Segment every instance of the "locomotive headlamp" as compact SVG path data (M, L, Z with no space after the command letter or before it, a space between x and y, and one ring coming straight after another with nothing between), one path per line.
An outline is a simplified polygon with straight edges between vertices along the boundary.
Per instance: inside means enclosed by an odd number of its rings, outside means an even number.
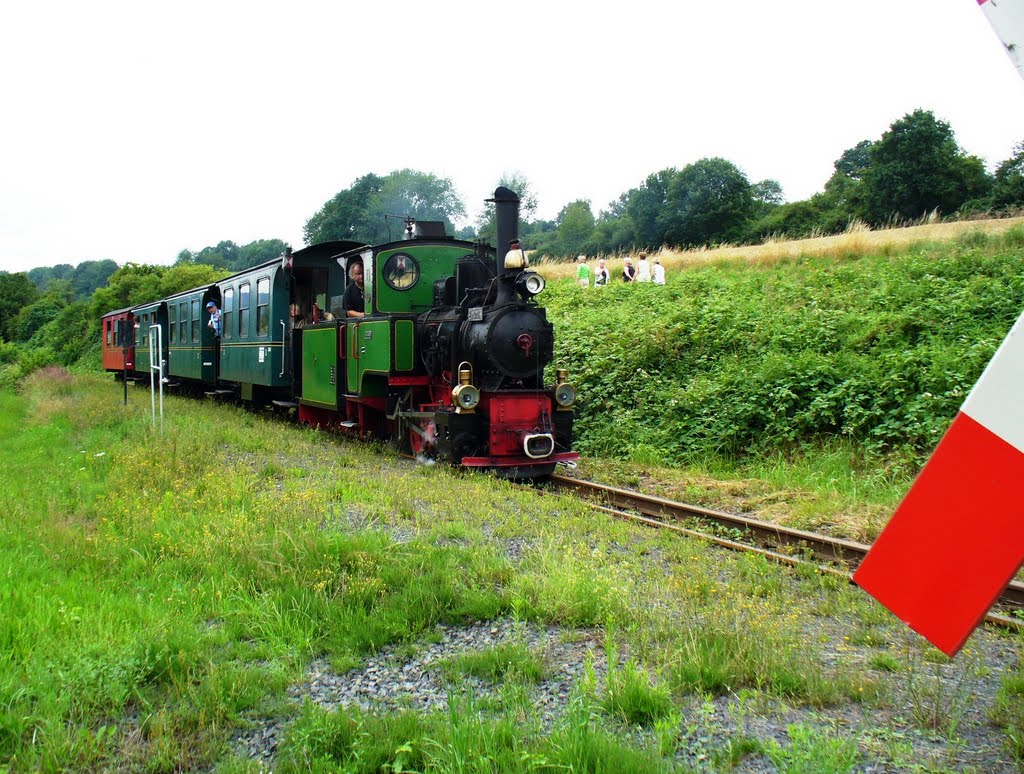
M456 413L472 413L480 401L480 392L472 383L472 368L468 362L464 361L459 365L459 383L452 391L452 398L456 408Z
M520 276L517 282L518 288L521 294L530 297L535 296L544 290L546 283L543 277L538 273L531 271L525 271Z
M575 402L576 396L576 392L574 387L567 383L557 384L554 393L554 398L559 407L567 408Z
M453 401L456 406L457 413L471 413L479 403L480 397L480 392L473 384L460 384L453 389L452 394Z

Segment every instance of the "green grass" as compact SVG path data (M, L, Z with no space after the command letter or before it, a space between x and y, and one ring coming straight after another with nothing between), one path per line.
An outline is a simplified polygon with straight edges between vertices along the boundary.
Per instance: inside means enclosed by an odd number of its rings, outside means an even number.
M828 772L836 774L853 771L860 759L856 741L817 730L801 724L795 724L788 727L789 745L784 747L773 740L769 741L765 748L765 754L778 769L793 774L816 774L820 772Z
M449 682L459 678L468 676L481 678L495 683L507 680L529 683L537 683L544 677L545 671L542 657L521 644L513 643L496 646L485 650L467 653L439 662L437 667Z
M0 392L0 573L0 766L13 770L200 769L248 770L228 742L254 716L289 723L281 770L372 767L524 771L563 767L608 771L670 770L686 724L682 708L691 695L744 693L816 708L872 696L873 684L857 664L826 664L808 628L824 615L869 632L887 620L864 595L751 558L738 559L702 544L600 518L579 502L540 495L492 478L398 461L385 450L303 430L234 407L170 398L163 431L150 424L148 395L133 390L127 408L109 380L40 373L15 391ZM604 642L630 654L624 663L610 650L608 684L578 693L552 729L540 726L529 693L548 665L519 642L453 660L446 667L454 698L445 715L329 713L288 704L288 687L302 682L311 658L324 658L338 669L351 668L388 645L399 659L437 638L436 626L502 618L541 622L589 640L614 620ZM729 761L753 754L745 731L717 745L736 744ZM461 683L470 676L485 680L487 694L472 700ZM519 546L514 565L506 553L508 538Z

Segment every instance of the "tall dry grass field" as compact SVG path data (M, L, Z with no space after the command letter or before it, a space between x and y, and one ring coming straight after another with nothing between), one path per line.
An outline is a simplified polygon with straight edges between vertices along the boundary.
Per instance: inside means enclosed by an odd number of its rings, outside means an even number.
M883 252L900 249L915 243L953 241L973 232L980 232L988 236L1000 234L1024 222L1024 216L1011 218L939 223L925 223L897 228L874 230L864 224L855 224L843 234L795 240L770 239L759 245L735 246L681 250L666 248L648 253L649 259L659 258L669 273L697 264L726 260L734 260L760 264L770 264L786 259L801 256L808 257L835 258L869 252ZM536 267L549 281L574 277L576 272L575 263L570 261L553 261L544 259ZM614 282L621 279L623 257L606 260ZM638 253L631 253L630 257L636 262ZM591 255L591 264L597 260Z

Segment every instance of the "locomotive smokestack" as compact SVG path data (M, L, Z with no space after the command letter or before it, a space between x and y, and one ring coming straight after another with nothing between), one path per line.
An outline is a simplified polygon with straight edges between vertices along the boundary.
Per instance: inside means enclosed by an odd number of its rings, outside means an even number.
M504 274L504 257L509 248L509 242L518 237L518 226L520 199L516 193L505 187L498 187L494 193L494 198L489 201L495 202L497 232L496 237L496 272L498 276Z

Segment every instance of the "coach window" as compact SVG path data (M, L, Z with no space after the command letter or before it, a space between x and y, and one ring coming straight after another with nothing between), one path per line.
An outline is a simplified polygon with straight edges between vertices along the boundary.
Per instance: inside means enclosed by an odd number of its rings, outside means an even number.
M200 336L201 328L200 305L200 299L196 298L191 300L191 315L192 337L192 341L197 343L201 340Z
M181 302L179 305L179 343L184 344L188 342L188 306L187 302Z
M176 343L176 321L177 323L176 307L173 303L168 306L169 326L170 343Z
M250 302L250 283L245 283L239 286L239 335L242 337L248 337L249 312Z
M270 282L269 278L260 278L257 283L257 335L261 336L269 334L270 330L270 317L269 313L270 293Z
M223 321L222 330L225 338L231 338L232 329L231 324L233 318L234 306L234 290L231 288L225 288L223 295Z
M106 343L107 347L110 347L112 343L112 321L108 320L106 323Z

